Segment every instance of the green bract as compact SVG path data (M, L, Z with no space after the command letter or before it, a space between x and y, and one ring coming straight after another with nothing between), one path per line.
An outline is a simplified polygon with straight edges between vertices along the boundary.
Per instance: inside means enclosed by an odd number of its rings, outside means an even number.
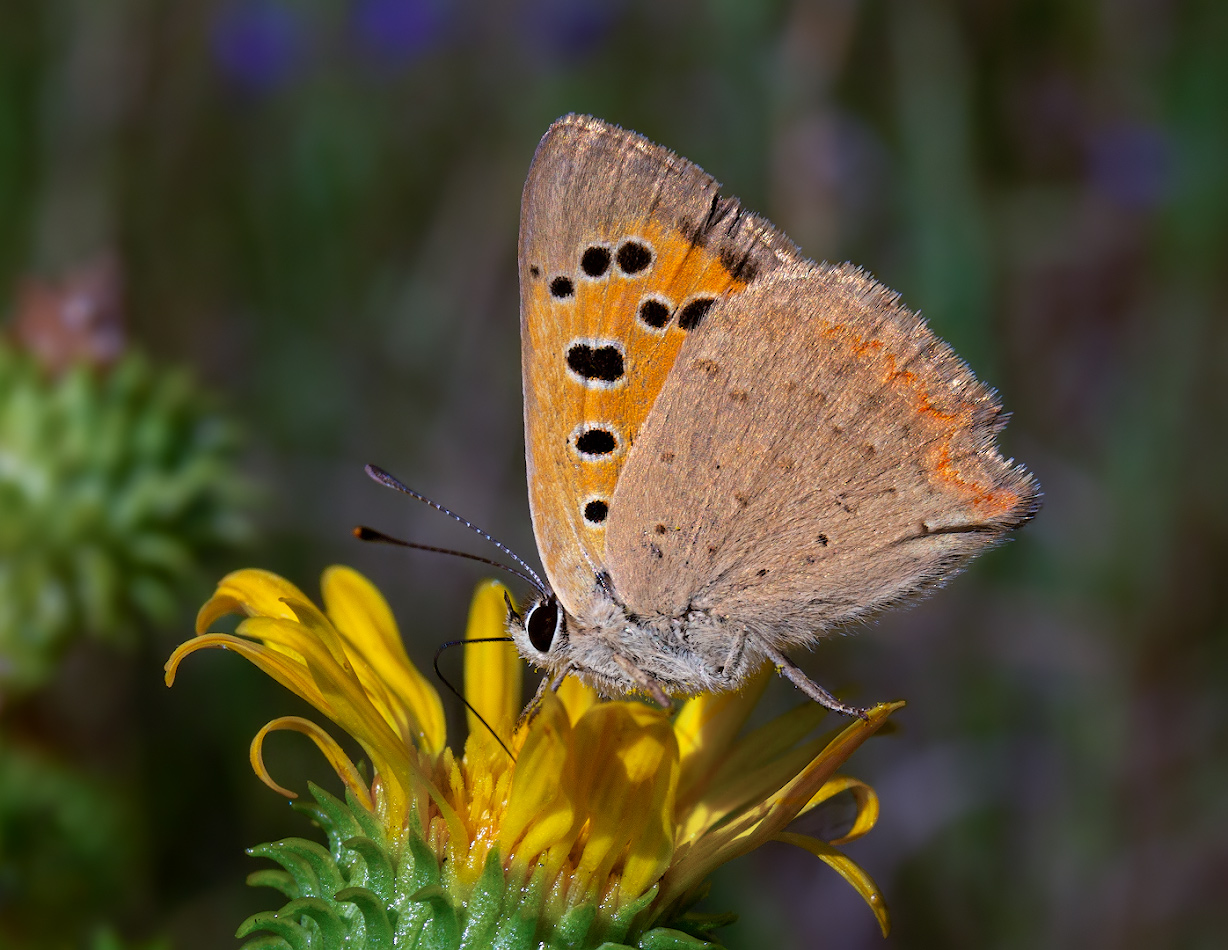
M241 925L236 936L250 937L243 950L488 950L525 950L542 947L552 950L623 950L697 950L718 946L678 927L702 933L704 927L726 923L731 919L684 914L671 922L675 927L657 927L635 935L632 921L656 897L655 887L601 925L595 903L573 905L558 919L542 912L547 895L540 879L513 880L504 870L496 849L489 852L482 873L464 905L453 903L448 870L423 839L419 828L410 832L398 853L388 846L380 821L348 794L348 805L312 784L313 804L294 805L319 823L328 836L329 847L298 837L251 848L249 854L274 860L282 867L255 872L247 878L250 885L277 888L289 901L278 911L256 913Z

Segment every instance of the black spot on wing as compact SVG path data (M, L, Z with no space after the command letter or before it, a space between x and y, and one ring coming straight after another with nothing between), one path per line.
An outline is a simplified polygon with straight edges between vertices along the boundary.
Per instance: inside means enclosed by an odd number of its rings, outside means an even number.
M658 299L648 298L641 303L637 312L637 316L642 323L651 328L657 330L662 329L670 319L671 310L665 303Z
M619 248L617 254L617 261L619 268L624 274L631 275L642 272L652 264L653 254L650 248L642 242L630 240L623 243Z
M685 331L691 331L700 324L715 302L714 298L705 297L692 300L683 306L679 312L678 321L678 326Z
M585 380L611 383L621 379L625 372L623 356L617 347L611 345L603 346L594 346L577 342L569 348L567 354L567 363L570 369Z
M583 455L595 458L608 455L614 452L617 447L617 441L615 436L611 431L597 427L585 430L576 440L576 449Z
M596 279L601 277L608 271L611 261L611 253L608 248L600 246L593 246L586 249L581 257L581 268L588 277Z

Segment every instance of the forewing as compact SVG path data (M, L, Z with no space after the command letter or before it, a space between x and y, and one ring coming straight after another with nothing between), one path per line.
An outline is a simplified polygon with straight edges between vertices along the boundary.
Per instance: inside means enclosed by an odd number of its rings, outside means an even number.
M720 198L718 184L698 167L638 135L589 117L567 116L549 129L538 149L524 189L519 250L523 371L530 506L540 553L553 588L569 611L579 616L594 593L595 575L606 568L606 514L626 459L692 325L723 295L737 294L799 256L790 241L761 219L742 211L736 200Z

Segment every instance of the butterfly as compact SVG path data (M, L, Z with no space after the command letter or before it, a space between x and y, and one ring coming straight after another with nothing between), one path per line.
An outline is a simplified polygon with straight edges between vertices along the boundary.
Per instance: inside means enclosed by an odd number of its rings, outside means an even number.
M807 677L787 656L826 634L942 583L971 558L1035 515L1040 488L1026 469L1001 457L994 439L1007 420L993 392L889 290L855 267L812 263L768 220L747 212L699 167L639 135L592 117L569 114L551 125L537 149L524 188L519 245L523 385L529 499L534 530L547 579L534 602L508 622L517 650L555 683L573 673L607 695L642 691L657 698L736 688L768 660L815 701L847 714L860 714Z

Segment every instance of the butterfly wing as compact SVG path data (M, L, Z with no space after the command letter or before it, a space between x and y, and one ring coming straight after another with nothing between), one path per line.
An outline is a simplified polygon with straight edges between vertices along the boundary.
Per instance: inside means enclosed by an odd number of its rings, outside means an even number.
M719 197L719 184L695 165L635 134L590 117L568 116L555 123L539 144L523 195L519 251L523 372L530 507L539 550L553 589L570 613L582 616L594 595L595 574L606 569L606 517L619 475L688 332L720 297L741 292L779 267L799 261L795 247L766 221L742 211L737 201Z
M739 296L721 301L687 340L627 461L610 507L607 554L614 591L634 614L681 616L690 608L708 609L770 639L779 648L811 641L821 630L861 616L936 583L1035 513L1040 492L1028 472L1000 457L993 439L1006 420L993 393L888 290L853 268L803 264L777 273Z

